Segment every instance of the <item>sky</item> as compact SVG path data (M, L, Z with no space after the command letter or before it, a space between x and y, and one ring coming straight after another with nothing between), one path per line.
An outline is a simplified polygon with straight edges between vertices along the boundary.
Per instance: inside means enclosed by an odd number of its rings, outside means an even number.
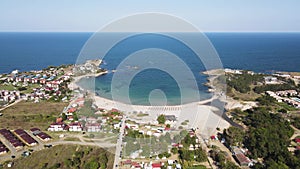
M0 0L0 31L27 32L94 32L111 22L127 16L139 13L152 12L164 13L179 17L194 25L202 31L210 32L300 32L300 0L191 0L187 1L165 0L154 0L148 1L144 0L112 0L108 1L92 0L83 1L79 0Z

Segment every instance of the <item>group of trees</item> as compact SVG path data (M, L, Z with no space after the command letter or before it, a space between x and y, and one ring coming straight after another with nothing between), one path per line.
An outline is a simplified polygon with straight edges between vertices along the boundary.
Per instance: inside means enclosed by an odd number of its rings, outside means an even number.
M235 89L237 91L241 93L246 93L250 91L251 90L250 85L252 84L256 84L258 82L262 82L263 78L263 76L259 74L255 74L253 75L246 73L242 73L244 74L238 74L230 75L232 74L227 75L227 79L226 81L228 86Z
M239 169L239 167L232 162L227 158L225 157L229 155L226 152L222 151L221 151L215 147L209 152L211 157L216 163L219 168L224 169Z
M192 161L200 162L204 162L207 160L207 156L205 151L200 147L196 148L196 138L195 136L191 137L187 132L187 131L184 130L180 132L179 137L183 137L182 141L181 139L181 144L183 144L183 147L178 149L179 158L184 162L194 162ZM192 144L195 149L194 150L190 150L190 144L191 146ZM175 152L176 152L177 148L176 150L175 148L170 151Z
M290 143L290 138L293 134L293 130L290 126L288 122L283 119L279 114L273 114L268 112L266 108L257 108L248 111L248 115L243 122L249 127L249 129L244 138L244 145L248 148L251 153L251 158L263 158L264 160L265 166L261 165L255 165L255 168L271 168L277 166L281 166L278 168L300 168L300 159L298 159L289 152L287 148Z
M230 127L229 128L224 130L224 137L226 141L227 146L241 146L241 145L243 142L245 135L245 133L243 129L236 127L232 127L234 126Z
M195 150L182 149L178 150L179 155L180 159L186 161L190 161L205 162L207 160L207 156L205 151L204 151L200 148Z
M296 117L292 119L294 120L292 122L293 126L297 128L298 129L300 129L300 117Z
M146 157L150 157L153 154L158 154L160 157L163 156L165 157L170 155L165 153L168 152L168 146L172 143L172 139L170 133L166 133L166 134L161 136L157 139L156 137L151 137L148 135L142 134L137 131L131 129L127 129L127 134L125 138L126 144L125 149L124 147L125 153L125 155L128 156L132 153L136 151L141 149L142 151L141 155Z

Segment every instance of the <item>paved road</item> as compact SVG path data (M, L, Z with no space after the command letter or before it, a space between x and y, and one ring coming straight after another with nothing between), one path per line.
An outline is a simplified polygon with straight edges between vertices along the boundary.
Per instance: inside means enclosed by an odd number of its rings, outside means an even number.
M122 143L123 137L125 130L125 117L124 115L121 122L120 133L117 141L115 154L114 165L113 164L114 169L119 168L116 166L119 166L120 158L120 153L122 149Z

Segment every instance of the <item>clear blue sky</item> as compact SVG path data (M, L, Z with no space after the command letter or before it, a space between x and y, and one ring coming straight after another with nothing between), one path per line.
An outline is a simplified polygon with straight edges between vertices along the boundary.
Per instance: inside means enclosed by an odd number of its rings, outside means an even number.
M299 13L300 4L300 0L191 0L187 1L165 0L154 0L148 1L144 0L112 0L103 2L100 0L89 0L85 1L81 0L0 0L0 31L96 31L104 25L112 21L125 16L137 13L148 12L159 12L171 14L185 19L204 31L296 31L300 31L300 11Z

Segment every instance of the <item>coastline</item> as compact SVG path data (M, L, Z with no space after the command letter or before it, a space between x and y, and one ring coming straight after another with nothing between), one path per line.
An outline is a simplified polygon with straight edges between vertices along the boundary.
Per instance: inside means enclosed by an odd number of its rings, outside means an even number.
M81 80L82 78L91 77L98 77L104 75L108 73L107 69L106 71L94 74L94 73L87 74L79 76L77 76L73 77L73 79L70 83L68 87L69 87L70 90L73 90L77 88L81 88L78 84L77 86L77 82Z
M190 121L189 127L195 128L199 128L202 136L208 137L212 134L218 133L217 132L216 128L224 129L229 127L230 125L220 114L214 112L220 112L220 109L216 107L212 104L214 100L225 100L220 98L225 96L217 93L212 91L213 95L211 98L197 102L190 103L179 105L154 106L138 105L132 105L119 102L102 97L93 92L94 91L86 90L93 99L95 104L100 108L108 110L115 109L121 110L123 112L128 116L134 112L139 113L145 113L149 116L139 117L139 119L134 119L141 123L150 122L155 122L158 115L160 114L171 115L175 115L178 120L177 124L179 125L186 120ZM82 87L76 84L80 79L87 77L97 77L103 75L107 73L107 71L96 74L88 74L80 76L74 77L72 82L69 84L71 90L78 88L82 89Z

